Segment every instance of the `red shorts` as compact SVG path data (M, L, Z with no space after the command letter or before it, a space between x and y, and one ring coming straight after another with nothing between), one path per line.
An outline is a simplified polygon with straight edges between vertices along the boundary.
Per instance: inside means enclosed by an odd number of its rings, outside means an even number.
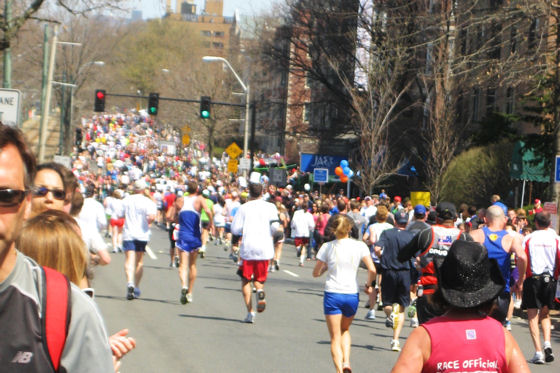
M110 224L111 226L115 226L120 228L123 227L125 219L124 218L120 218L118 219L110 219Z
M294 240L294 244L296 247L303 246L307 246L309 243L309 237L295 237Z
M243 260L241 267L241 273L242 277L249 281L252 279L258 282L264 283L267 279L269 260Z

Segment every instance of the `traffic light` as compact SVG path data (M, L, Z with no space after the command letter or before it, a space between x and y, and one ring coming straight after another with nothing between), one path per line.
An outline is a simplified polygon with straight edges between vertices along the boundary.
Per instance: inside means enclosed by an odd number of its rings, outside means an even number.
M210 117L211 103L211 97L207 96L201 96L200 103L200 117L204 119L208 119Z
M105 96L106 98L105 90L96 90L95 94L94 107L94 112L105 112Z
M158 113L159 97L159 93L150 93L149 95L148 108L148 113L151 115L156 116Z

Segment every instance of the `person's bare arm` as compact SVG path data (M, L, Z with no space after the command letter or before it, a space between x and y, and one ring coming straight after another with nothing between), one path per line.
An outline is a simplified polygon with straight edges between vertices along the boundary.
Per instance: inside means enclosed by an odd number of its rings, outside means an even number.
M372 283L375 281L377 273L370 254L362 258L362 260L366 266L368 270L368 278L365 289L365 293L368 294L372 291L373 288Z
M508 373L529 373L530 371L526 360L516 341L508 330L504 330L505 336L505 349L506 361L508 368Z
M482 244L484 244L485 239L483 230L481 229L477 229L470 232L470 236L472 237L473 241Z
M517 234L509 235L511 241L510 248L509 252L515 253L516 257L518 271L519 273L519 277L515 285L518 291L522 291L523 287L523 283L525 279L526 274L526 270L528 262L526 253L523 249L522 242L522 235L515 233Z
M415 328L407 340L400 355L391 372L392 373L412 373L421 372L424 364L429 358L431 354L431 341L428 332L423 327Z
M326 263L318 259L312 273L313 277L317 277L321 276L324 272L326 272L328 268Z

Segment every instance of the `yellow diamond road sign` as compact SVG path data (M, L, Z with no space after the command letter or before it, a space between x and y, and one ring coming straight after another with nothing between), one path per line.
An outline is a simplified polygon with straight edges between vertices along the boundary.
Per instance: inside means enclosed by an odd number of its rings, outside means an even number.
M236 158L243 152L235 142L234 142L228 146L225 150L226 152L230 157L231 158Z
M190 136L187 134L186 134L182 136L182 141L183 145L189 145L190 143Z

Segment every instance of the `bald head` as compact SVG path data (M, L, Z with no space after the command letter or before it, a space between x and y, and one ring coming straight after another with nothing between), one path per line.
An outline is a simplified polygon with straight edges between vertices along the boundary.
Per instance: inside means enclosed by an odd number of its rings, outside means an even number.
M500 222L504 220L505 216L504 212L502 208L496 205L491 205L486 211L486 218L488 223L490 224L494 222Z

